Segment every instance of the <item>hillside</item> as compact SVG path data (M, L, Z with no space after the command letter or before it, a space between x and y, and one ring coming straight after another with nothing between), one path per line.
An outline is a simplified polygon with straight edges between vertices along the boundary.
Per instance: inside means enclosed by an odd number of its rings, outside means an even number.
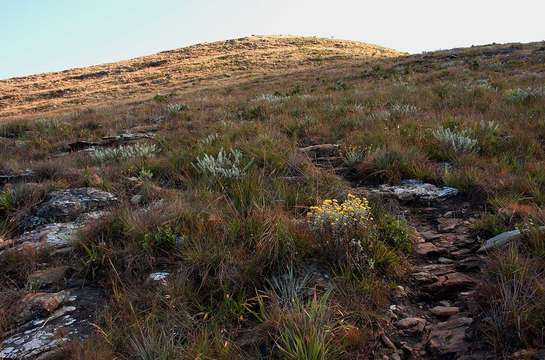
M352 42L306 38L255 37L192 47L121 63L2 81L15 97L3 98L0 128L0 342L0 359L317 359L541 359L545 354L545 44L496 44L410 55ZM28 94L72 88L46 100ZM155 67L141 67L162 59ZM190 86L189 78L201 80Z
M74 109L92 105L103 105L117 101L134 99L140 96L169 91L181 92L207 87L233 85L243 80L263 76L268 76L294 72L326 65L339 65L348 61L370 60L401 55L400 53L383 47L350 41L280 36L274 37L255 36L246 38L196 45L121 62L3 80L0 80L0 117Z

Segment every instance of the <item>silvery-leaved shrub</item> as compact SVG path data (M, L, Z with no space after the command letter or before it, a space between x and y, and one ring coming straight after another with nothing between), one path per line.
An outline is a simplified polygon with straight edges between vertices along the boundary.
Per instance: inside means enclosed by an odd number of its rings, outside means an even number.
M174 115L179 113L188 109L188 108L186 105L178 103L173 103L175 104L170 104L167 106L167 110L169 114Z
M270 103L277 103L282 102L288 99L289 99L289 97L278 94L262 94L254 99L253 101L264 101Z
M476 139L472 138L470 132L466 130L458 131L453 130L449 128L445 128L441 127L441 128L434 130L433 133L434 137L442 144L451 148L455 152L459 153L476 151L478 142Z
M212 133L205 137L200 140L199 141L200 144L205 145L210 145L220 138L220 135L217 133Z
M158 147L154 144L136 144L132 145L129 145L112 148L99 148L90 153L90 156L94 161L99 162L120 161L129 159L134 158L141 158L150 156L158 152Z
M409 104L393 104L390 108L390 113L393 115L407 115L414 114L418 112L418 108L416 106Z
M538 87L518 88L512 89L506 92L506 97L511 101L516 103L520 103L544 97L545 95L545 86L540 86L542 87Z
M479 124L479 126L480 130L488 134L494 134L498 132L500 128L500 125L496 122L492 120L490 121L481 120Z
M223 147L216 156L205 153L194 162L193 165L200 173L217 179L223 178L228 179L235 179L245 176L253 161L245 161L242 152L237 149L231 149L228 151L224 151Z

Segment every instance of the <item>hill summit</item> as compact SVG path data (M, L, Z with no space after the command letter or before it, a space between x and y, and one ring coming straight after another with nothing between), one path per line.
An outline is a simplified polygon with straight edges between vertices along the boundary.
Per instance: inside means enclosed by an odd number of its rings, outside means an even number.
M10 116L63 110L78 107L130 99L163 91L180 91L217 85L227 85L258 76L264 76L292 72L319 66L335 64L348 61L374 59L399 56L400 52L382 47L354 41L327 39L312 37L272 36L253 36L242 38L195 45L119 62L14 78L0 81L0 116Z

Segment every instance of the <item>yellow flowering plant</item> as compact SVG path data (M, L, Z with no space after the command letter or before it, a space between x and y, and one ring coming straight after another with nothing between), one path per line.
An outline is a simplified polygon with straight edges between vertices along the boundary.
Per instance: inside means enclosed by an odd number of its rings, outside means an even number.
M374 261L367 253L367 243L370 233L374 226L372 211L367 199L348 194L347 199L341 203L335 199L327 199L323 201L321 205L310 207L307 217L307 221L312 230L319 234L320 238L320 246L324 247L327 255L338 261L349 265L362 271L373 269L374 265Z
M334 232L344 232L356 229L363 229L368 227L373 221L371 210L367 199L348 194L347 200L341 203L334 199L325 199L322 204L318 206L312 206L307 214L307 219L311 227L316 230L331 230Z

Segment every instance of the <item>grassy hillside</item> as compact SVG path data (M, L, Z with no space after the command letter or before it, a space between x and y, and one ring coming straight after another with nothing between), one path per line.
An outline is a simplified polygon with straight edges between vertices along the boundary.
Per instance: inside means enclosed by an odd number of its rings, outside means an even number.
M327 65L337 65L354 61L367 61L386 57L399 56L399 52L378 46L351 41L281 36L275 37L256 36L197 45L125 61L57 72L0 80L0 117L72 110L91 105L103 106L109 103L132 99L163 91L174 91L183 92L215 86L233 86L248 79L259 77L291 73Z
M24 319L48 319L69 300L58 300L58 291L79 291L71 312L74 322L59 325L57 336L69 339L27 357L45 352L70 359L220 359L529 358L543 354L545 343L545 237L540 227L545 225L545 43L494 45L401 56L392 51L355 43L313 39L249 38L188 48L118 64L3 81L2 111L5 118L0 127L1 178L0 207L0 327L3 351L29 327L20 317L31 311ZM427 197L401 198L388 190L410 179L425 182L453 195L443 200ZM521 235L504 246L478 252L485 239L519 227ZM90 187L102 191L98 199L73 201L65 191ZM48 98L31 95L66 88L73 89ZM48 299L55 293L56 307L35 300L38 295ZM61 268L64 274L53 281L43 276ZM142 97L108 106L103 103L135 96ZM77 324L79 333L66 335ZM153 68L148 63L166 60Z

